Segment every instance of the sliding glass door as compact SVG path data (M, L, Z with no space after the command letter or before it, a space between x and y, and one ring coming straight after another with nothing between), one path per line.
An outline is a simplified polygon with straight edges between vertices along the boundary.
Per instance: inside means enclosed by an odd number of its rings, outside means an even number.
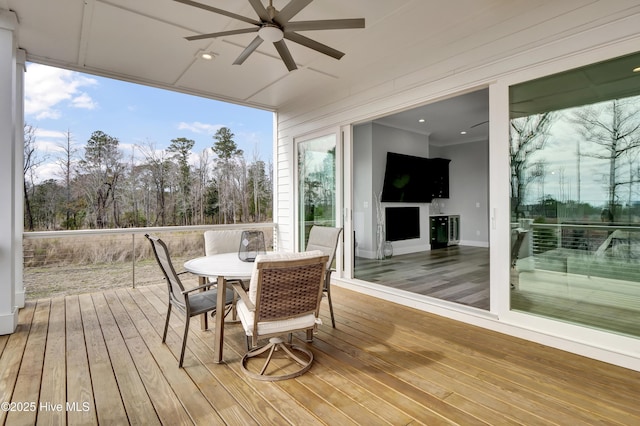
M640 52L511 86L510 100L511 230L511 282L510 301L512 310L639 338L640 292L640 90L638 68Z
M337 139L336 134L331 134L305 140L297 143L298 195L297 209L298 235L298 248L304 251L310 230L313 225L332 226L337 226L337 197L336 185L337 181L336 164Z

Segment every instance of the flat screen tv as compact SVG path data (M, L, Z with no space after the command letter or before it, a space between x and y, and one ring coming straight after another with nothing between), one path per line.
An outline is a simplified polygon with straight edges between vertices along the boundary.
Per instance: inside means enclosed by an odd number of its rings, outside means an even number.
M387 157L383 187L381 198L381 202L403 202L426 203L431 202L432 196L429 186L429 159L410 155L388 152Z
M385 210L385 224L386 232L385 239L388 241L396 241L420 238L420 230L419 207L387 207Z

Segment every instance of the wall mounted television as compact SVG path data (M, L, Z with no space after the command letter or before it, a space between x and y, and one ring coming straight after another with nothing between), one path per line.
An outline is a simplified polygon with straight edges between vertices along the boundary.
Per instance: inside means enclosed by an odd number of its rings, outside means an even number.
M429 170L428 158L419 157L391 152L387 152L387 157L383 187L381 198L381 202L401 202L426 203L431 202L432 196L429 190L429 178L428 174Z

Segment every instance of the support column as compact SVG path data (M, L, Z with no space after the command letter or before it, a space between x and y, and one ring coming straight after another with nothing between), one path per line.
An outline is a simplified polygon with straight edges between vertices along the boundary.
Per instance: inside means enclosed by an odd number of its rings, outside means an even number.
M20 166L24 164L24 76L26 69L26 51L18 48L16 52L15 117L14 137L15 157L14 165L15 169L14 208L15 231L14 240L15 268L14 272L15 294L15 304L17 308L23 308L25 305L25 290L23 280L23 269L24 265L23 246L24 216L24 197L23 192L24 178L23 167Z
M16 261L15 202L16 158L15 149L16 131L16 57L17 43L16 39L17 19L15 13L5 10L0 10L0 182L0 335L14 333L18 323L18 309L15 302L15 267Z

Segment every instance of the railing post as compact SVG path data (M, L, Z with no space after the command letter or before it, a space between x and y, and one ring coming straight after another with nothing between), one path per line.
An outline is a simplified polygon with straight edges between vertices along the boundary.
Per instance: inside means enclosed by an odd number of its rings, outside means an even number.
M135 250L135 233L132 233L132 282L134 290L136 288L136 284L135 279L136 279L135 270L135 263L136 259Z

